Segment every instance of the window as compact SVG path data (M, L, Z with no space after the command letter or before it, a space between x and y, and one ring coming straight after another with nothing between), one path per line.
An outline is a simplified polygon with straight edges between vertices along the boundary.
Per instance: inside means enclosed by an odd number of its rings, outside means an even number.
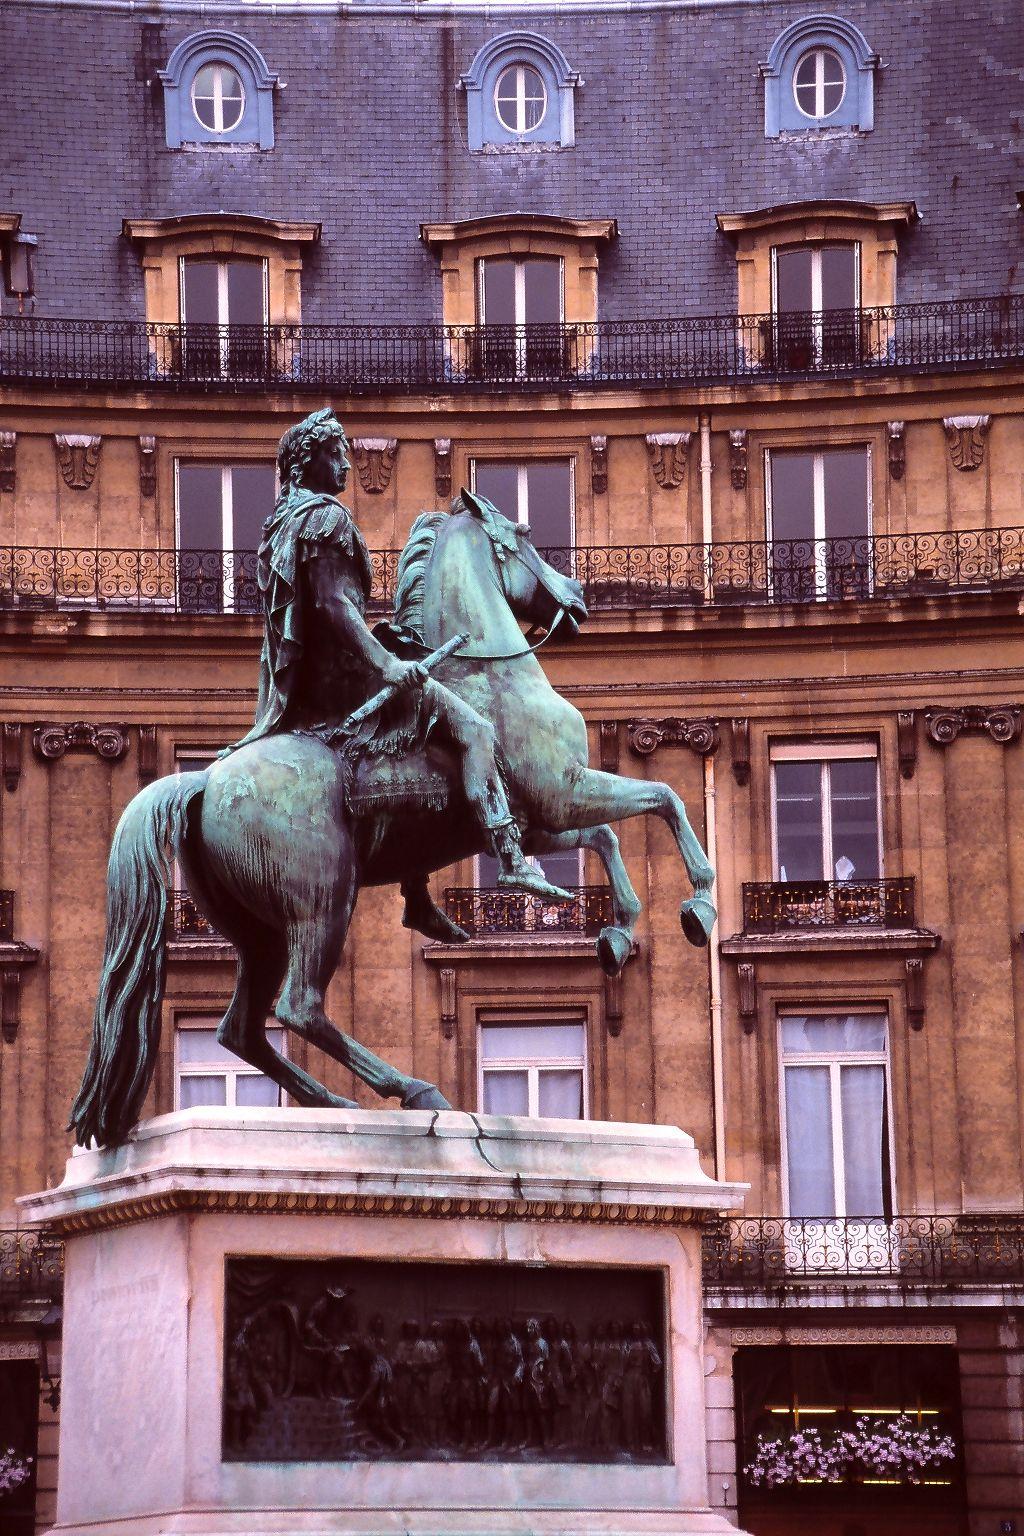
M877 747L872 743L773 744L772 749L772 814L775 878L781 881L878 881L883 868L879 806Z
M175 1109L213 1106L240 1107L276 1107L282 1103L282 1095L279 1086L259 1071L249 1066L217 1042L215 1025L205 1019L180 1019L177 1026L175 1044ZM270 1026L266 1031L267 1039L276 1050L284 1055L284 1030Z
M772 595L776 601L798 602L870 595L871 545L870 451L864 445L812 451L772 450L767 452L766 481Z
M493 502L505 515L530 529L533 543L542 550L571 550L573 542L574 483L573 459L531 460L517 462L494 460L473 460L471 466L472 487Z
M773 139L787 132L807 133L827 129L868 132L873 128L873 79L880 62L857 27L838 16L810 15L793 22L776 39L760 69L765 85L765 136Z
M258 260L215 260L183 256L180 261L180 316L185 328L182 346L182 371L191 378L218 378L223 376L266 377L269 363L267 324L267 262Z
M508 899L509 906L520 908L522 916L522 926L518 931L538 934L564 932L567 914L573 911L561 903L547 905L542 899L534 898L506 887L502 892ZM565 889L574 890L582 884L582 852L578 848L531 856L527 861L542 871L548 881ZM481 854L476 857L476 885L479 890L495 890L499 868L498 860L490 854Z
M166 68L158 72L164 91L166 144L171 148L221 145L228 148L246 146L267 150L274 145L273 94L278 76L270 72L261 53L242 36L216 27L186 37L171 53Z
M783 1085L782 1105L787 1213L790 1217L888 1219L892 1212L889 1119L887 1020L884 1013L784 1015L780 1020Z
M563 356L563 338L559 327L563 317L563 262L558 258L507 259L494 257L479 260L476 265L478 318L485 331L478 341L477 369L487 378L535 377L552 372L559 378L568 359Z
M479 1043L481 1112L490 1114L537 1116L581 1120L587 1115L585 1023L581 1020L506 1020L481 1022Z
M260 597L256 577L256 554L264 522L276 502L276 466L262 463L224 464L178 459L175 464L176 512L178 563L178 603L184 610L196 612L260 612Z
M540 34L525 31L504 33L481 47L467 73L458 82L466 92L468 141L470 151L541 144L550 148L571 147L574 141L574 92L582 83L578 74L570 69L562 51Z
M841 104L845 94L846 77L842 62L836 53L827 48L816 48L803 55L794 72L794 93L798 108L809 118L824 119L836 112Z
M860 247L858 243L840 243L817 246L772 247L773 305L773 360L778 368L800 371L820 366L851 366L860 359L861 324L857 311L860 300Z

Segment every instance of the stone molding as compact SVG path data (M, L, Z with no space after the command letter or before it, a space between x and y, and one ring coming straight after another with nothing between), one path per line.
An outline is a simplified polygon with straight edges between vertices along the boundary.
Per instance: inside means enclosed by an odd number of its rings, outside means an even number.
M0 761L5 787L8 792L15 792L19 785L22 769L22 743L23 729L21 723L4 721L0 735Z
M901 420L887 422L888 467L891 480L896 481L902 480L905 472L906 460L905 422Z
M955 469L964 472L970 472L979 468L984 459L985 439L992 421L989 414L951 416L942 419L950 458Z
M33 750L40 759L51 762L59 760L70 750L94 751L101 759L112 762L120 760L127 752L129 742L127 726L111 723L96 725L78 720L78 722L41 724L35 728L33 735Z
M157 485L156 456L156 437L151 435L139 435L140 467L140 491L143 498L150 499L155 496Z
M913 710L897 711L897 744L900 773L904 779L909 780L913 777L916 770L918 751L917 743L916 712Z
M361 486L369 494L380 494L387 490L391 480L393 468L398 451L398 440L394 438L354 438L351 443L354 460Z
M1006 745L1019 740L1024 724L1024 706L1011 704L1001 705L967 705L959 707L926 709L924 713L927 737L936 745L949 746L962 733L987 733L995 743Z
M434 476L435 492L438 497L446 500L452 496L452 438L435 438L433 442L434 460Z
M79 434L54 434L54 442L58 465L64 482L70 489L87 490L92 484L98 462L102 440L99 435Z
M737 717L730 720L731 750L731 763L733 775L738 786L743 787L749 783L751 771L750 738L750 724L749 717Z
M647 434L645 439L655 478L660 487L667 489L677 489L685 477L690 440L693 434L689 430L683 432Z
M957 1341L956 1327L919 1325L871 1327L813 1327L798 1325L777 1326L747 1327L740 1326L731 1328L731 1342L734 1347L753 1346L768 1347L786 1343L804 1345L916 1344L955 1345Z
M687 720L677 717L669 717L660 720L648 719L635 719L627 722L627 738L631 750L636 756L646 757L652 755L661 746L684 746L701 756L706 756L716 751L719 745L719 722L710 718Z
M741 491L746 488L748 473L748 429L741 428L729 430L729 449L731 484L734 490Z
M0 434L0 491L14 492L16 488L16 452L17 432L10 430L2 430Z

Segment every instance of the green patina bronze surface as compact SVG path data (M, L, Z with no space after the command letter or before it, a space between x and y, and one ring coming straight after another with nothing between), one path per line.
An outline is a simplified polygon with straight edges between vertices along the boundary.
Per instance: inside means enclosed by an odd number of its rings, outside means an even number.
M258 568L266 620L256 718L252 731L205 772L170 776L148 786L128 805L114 835L108 871L107 937L89 1058L70 1121L79 1143L118 1144L137 1122L155 1067L164 984L164 928L171 860L178 860L197 906L239 951L235 993L218 1031L222 1043L306 1105L350 1105L272 1048L264 1033L268 1015L337 1059L382 1096L398 1098L404 1107L448 1107L436 1086L408 1077L335 1028L323 1009L360 886L398 883L405 898L404 923L434 939L462 943L467 936L433 905L427 883L430 873L480 851L497 856L500 884L564 900L527 855L587 847L600 856L610 879L614 917L596 941L600 963L614 975L626 961L640 909L608 823L645 813L662 817L674 835L695 892L681 907L682 930L692 943L706 943L714 921L713 873L676 793L665 783L632 780L589 768L586 723L551 687L520 623L570 636L586 617L582 588L542 560L525 532L485 499L463 492L450 511L417 517L400 560L394 620L371 631L363 618L371 578L367 550L350 511L338 500L349 471L344 434L332 411L318 411L284 435L279 452L281 496L264 529Z

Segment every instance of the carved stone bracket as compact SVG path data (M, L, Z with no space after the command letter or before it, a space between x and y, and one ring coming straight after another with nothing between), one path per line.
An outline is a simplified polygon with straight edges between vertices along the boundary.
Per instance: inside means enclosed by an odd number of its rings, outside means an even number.
M905 421L889 421L887 425L888 457L888 468L891 479L898 481L904 477L906 459Z
M750 726L749 717L733 718L730 723L732 771L737 784L742 787L749 782L751 768L750 757Z
M942 419L952 465L959 471L974 471L982 464L984 456L984 440L990 425L991 419L990 414L953 416Z
M141 725L138 729L138 759L137 768L140 785L145 785L153 780L157 773L157 729L155 725Z
M590 437L591 457L591 486L594 494L604 494L608 487L607 436L603 435L595 435Z
M741 492L746 487L748 471L748 429L731 429L729 433L729 451L731 482L734 489Z
M22 770L22 727L20 723L5 722L0 737L0 755L2 755L2 769L5 786L10 793L17 790Z
M398 449L398 440L393 438L365 438L352 440L353 457L363 491L371 494L382 494L389 486Z
M13 492L16 488L16 447L17 435L15 431L5 430L0 432L0 491Z
M450 498L452 493L452 440L448 438L435 438L433 442L434 460L434 476L435 492L438 497L446 500Z
M1019 740L1024 724L1024 706L1009 704L996 706L968 705L957 708L932 708L925 711L926 732L931 741L940 746L948 746L964 731L971 733L986 732L995 743L1006 745Z
M443 1038L450 1041L455 1037L457 1025L457 1009L458 1003L457 972L452 967L443 967L439 970L440 1016Z
M688 451L692 433L687 432L647 434L646 442L656 481L663 489L675 489L681 484L685 476Z
M897 741L900 772L903 778L908 780L913 777L916 769L918 751L916 721L916 714L913 710L897 712Z
M607 1030L610 1037L619 1038L623 1025L623 993L622 974L612 976L607 974L604 978L604 1013Z
M54 441L58 464L63 479L68 488L80 490L88 489L92 484L99 457L102 439L98 436L83 434L55 434Z
M905 988L908 1023L913 1030L918 1031L923 1030L925 1019L924 963L922 957L906 957L905 962L906 984Z
M127 728L119 724L105 724L95 725L85 722L45 724L38 726L33 733L33 751L44 761L55 761L63 757L68 750L92 751L106 761L117 761L124 757L129 743Z
M600 765L603 772L618 773L620 760L619 737L619 722L615 720L601 720L599 724L599 743Z
M627 738L632 752L641 757L651 756L661 745L686 746L699 755L706 756L716 751L719 745L719 721L709 718L686 720L676 717L659 720L640 719L627 722Z
M754 965L749 962L742 962L737 965L738 995L738 1010L744 1033L751 1036L756 1028L757 1009L756 973Z
M140 465L140 487L141 495L146 498L151 498L155 495L157 482L156 461L156 437L149 435L143 435L139 437Z

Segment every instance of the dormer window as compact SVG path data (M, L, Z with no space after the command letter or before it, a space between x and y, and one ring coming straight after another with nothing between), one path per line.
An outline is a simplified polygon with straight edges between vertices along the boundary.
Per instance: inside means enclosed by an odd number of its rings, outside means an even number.
M583 83L578 73L572 70L560 49L541 35L524 31L504 33L482 46L459 84L466 91L468 146L471 151L530 145L567 148L574 144L574 92Z
M805 134L818 129L866 133L873 129L873 80L880 61L859 29L841 17L818 13L795 21L777 37L760 69L765 85L765 136L772 139L787 133Z
M261 53L246 38L218 27L191 34L175 47L159 76L164 90L166 144L174 149L219 145L224 147L270 149L274 146L273 96L278 77L268 67Z

